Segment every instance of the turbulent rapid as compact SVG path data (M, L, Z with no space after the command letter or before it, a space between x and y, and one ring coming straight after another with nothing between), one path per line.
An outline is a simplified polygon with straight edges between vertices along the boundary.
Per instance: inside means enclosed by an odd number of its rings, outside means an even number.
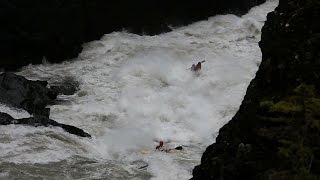
M278 0L270 0L265 3L252 9L249 13L241 17L230 15L220 15L184 27L176 28L171 32L153 36L141 36L124 32L115 32L105 35L99 40L85 44L84 49L77 59L58 64L50 64L45 62L41 65L30 65L22 69L19 74L31 79L47 80L51 84L62 81L66 78L72 78L80 83L80 90L72 96L60 95L58 104L51 106L50 118L59 122L76 126L91 134L92 139L78 137L55 127L33 127L13 125L0 127L0 178L41 179L170 179L188 179L192 177L192 169L198 164L206 147L214 142L220 128L232 118L239 108L249 82L253 79L261 61L261 53L258 45L262 27L268 13L278 5ZM27 112L5 106L0 104L0 112L6 112L16 118L31 116ZM182 151L167 153L153 151L162 139L166 148L182 146ZM200 74L195 74L188 69L192 64L206 59Z

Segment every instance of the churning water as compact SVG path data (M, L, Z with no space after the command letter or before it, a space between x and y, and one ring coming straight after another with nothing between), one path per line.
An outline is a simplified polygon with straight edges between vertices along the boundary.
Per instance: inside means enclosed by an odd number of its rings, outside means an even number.
M241 17L230 15L220 15L156 36L141 36L124 32L115 32L104 36L99 40L85 44L84 49L77 59L59 64L30 65L18 73L30 79L48 80L51 85L69 77L80 82L80 90L74 95L69 96L61 95L59 104L51 106L50 118L62 123L73 125L83 129L92 135L92 139L78 137L55 127L35 127L13 125L0 127L0 179L160 179L191 179L193 167L200 163L200 158L206 147L214 142L219 129L231 119L238 109L245 94L248 84L254 77L261 60L261 52L258 46L262 27L266 18L266 14L274 9L278 5L278 0L270 0L263 4L254 8L247 14ZM153 151L161 139L169 149L181 145L185 149L176 152L166 153ZM9 113L16 118L29 117L27 112L0 105L0 111ZM206 60L200 73L195 74L188 69L192 64L202 60Z

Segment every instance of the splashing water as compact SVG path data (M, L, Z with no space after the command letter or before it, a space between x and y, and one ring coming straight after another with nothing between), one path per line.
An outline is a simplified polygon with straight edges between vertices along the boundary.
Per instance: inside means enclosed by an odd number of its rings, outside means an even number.
M53 127L0 126L1 146L0 157L0 177L16 177L24 179L37 178L56 179L187 179L191 177L193 167L200 163L200 158L206 147L214 142L219 129L233 117L240 105L248 85L255 75L261 60L261 54L258 43L266 14L274 9L279 2L275 0L269 0L264 4L254 8L247 14L241 17L230 15L221 15L155 36L141 36L123 32L116 32L106 35L99 40L85 44L84 49L77 59L59 64L30 65L18 73L30 79L48 80L51 84L70 76L80 82L80 89L75 95L58 97L65 102L52 106L50 118L62 123L74 125L92 134L92 139L80 138ZM154 149L160 140L164 141L166 147L171 148L181 145L185 149L181 151L169 153L155 152ZM195 74L188 70L192 64L206 59L200 73ZM20 113L1 105L0 111L18 115L14 118L31 116L24 112Z

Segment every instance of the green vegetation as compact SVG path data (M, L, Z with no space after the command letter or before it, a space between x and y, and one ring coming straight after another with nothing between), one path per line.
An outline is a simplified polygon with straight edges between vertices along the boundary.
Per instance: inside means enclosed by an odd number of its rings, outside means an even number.
M298 95L306 97L310 97L315 96L315 89L313 85L307 85L304 83L301 84L294 89L294 92Z
M301 104L299 104L292 102L285 101L281 101L275 104L270 107L270 112L280 112L288 114L290 114L302 112L303 108Z
M294 172L298 174L304 174L310 171L310 166L312 162L313 158L313 152L311 148L303 145L303 139L300 140L302 141L298 141L280 140L279 141L282 145L283 146L279 147L278 154L279 156L289 162L290 165Z
M306 179L311 180L317 178L310 171L314 158L314 153L316 149L312 143L312 138L319 135L320 129L320 99L315 90L314 86L302 83L298 86L287 96L282 98L277 102L266 100L260 102L259 105L260 112L258 116L260 120L271 123L275 126L280 126L284 129L288 128L289 129L294 128L295 132L286 132L287 135L281 137L283 138L277 140L279 144L277 154L278 158L286 165L277 170L272 170L269 174L269 179Z
M305 100L305 105L306 113L309 113L313 116L320 116L320 99L318 98L314 98L312 97Z

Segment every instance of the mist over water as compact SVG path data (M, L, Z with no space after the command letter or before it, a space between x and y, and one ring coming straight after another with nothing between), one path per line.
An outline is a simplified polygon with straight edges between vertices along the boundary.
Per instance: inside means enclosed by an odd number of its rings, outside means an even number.
M241 17L230 15L220 15L156 36L141 36L124 32L115 32L104 36L99 40L85 44L84 49L77 59L59 64L30 65L18 73L30 79L48 80L50 85L66 78L72 78L80 82L80 89L75 95L67 96L63 95L59 96L60 103L51 107L50 118L62 123L73 125L83 129L94 137L92 139L80 138L55 127L0 126L0 179L18 177L22 179L38 178L51 179L176 179L191 179L193 167L200 163L200 158L206 147L214 142L220 128L230 120L237 111L245 94L249 82L253 79L261 61L261 54L258 44L266 14L274 9L279 1L269 0L264 4L254 8L247 14ZM168 149L182 145L184 150L170 153L155 152L154 149L162 139ZM31 116L26 112L0 105L0 111L9 113L16 118ZM200 73L195 74L188 70L192 64L206 59Z

